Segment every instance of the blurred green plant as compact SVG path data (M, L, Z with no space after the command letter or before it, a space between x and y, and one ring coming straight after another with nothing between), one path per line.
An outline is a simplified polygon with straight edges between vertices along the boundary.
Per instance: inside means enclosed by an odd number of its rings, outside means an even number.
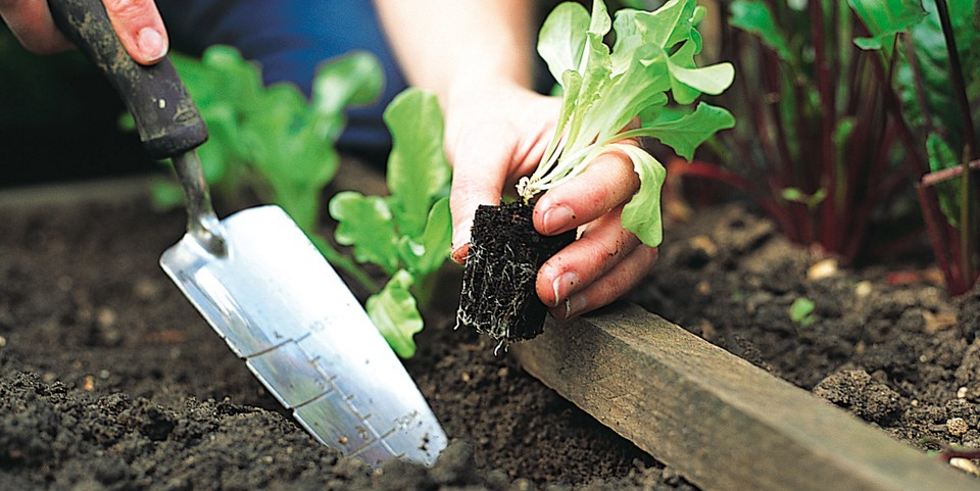
M253 193L260 201L279 205L290 215L329 261L369 291L377 291L377 285L353 260L338 252L318 231L323 190L336 174L341 161L334 145L346 123L344 111L348 106L369 103L377 99L383 85L381 66L371 54L357 52L323 63L317 68L310 99L306 98L294 84L284 83L263 86L259 67L255 63L244 60L236 49L225 46L213 46L206 50L200 59L174 53L171 57L177 70L199 108L209 130L210 139L199 148L206 178L217 196L233 202L244 193ZM153 186L153 198L159 208L178 207L183 199L180 187L172 180L161 180ZM125 126L132 127L132 117L123 116Z
M353 254L358 262L377 264L390 279L382 290L367 300L366 307L369 316L397 353L405 358L413 356L416 350L413 335L423 329L423 320L417 305L427 301L435 274L448 258L451 238L451 221L448 200L451 170L443 150L443 118L437 99L433 94L417 89L408 89L397 96L384 111L384 119L392 135L393 144L387 166L388 196L367 196L355 191L339 192L329 202L329 213L339 223L334 235L339 244L353 246Z
M908 158L927 161L929 172L918 179L917 190L937 261L943 273L948 290L954 295L966 292L976 281L980 267L980 177L974 170L980 167L980 152L974 121L980 100L980 52L968 48L980 42L980 3L974 0L930 0L923 3L910 0L850 0L851 5L869 31L871 37L855 39L857 46L880 53L882 64L892 69L891 86L902 102L893 108L893 116L907 128L900 136Z

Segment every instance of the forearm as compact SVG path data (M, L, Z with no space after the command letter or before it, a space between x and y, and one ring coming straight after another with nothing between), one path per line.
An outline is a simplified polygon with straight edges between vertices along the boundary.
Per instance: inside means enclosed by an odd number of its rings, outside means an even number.
M410 84L435 92L444 104L456 86L492 81L496 83L509 82L530 88L532 77L532 26L534 2L525 0L374 0L387 36Z

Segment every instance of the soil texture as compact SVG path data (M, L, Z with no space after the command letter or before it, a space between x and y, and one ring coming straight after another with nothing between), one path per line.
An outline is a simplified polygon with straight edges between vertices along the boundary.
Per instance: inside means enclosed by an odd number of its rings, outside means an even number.
M494 354L497 342L470 329L453 330L454 297L442 299L451 306L427 312L427 328L417 337L418 355L405 364L452 440L433 469L396 461L377 471L321 445L297 426L156 266L159 254L183 235L184 218L180 212L157 214L144 198L106 200L0 207L0 489L228 490L233 489L492 489L605 490L696 489L682 478L527 375L506 353ZM980 289L951 300L921 267L909 265L911 281L896 282L895 266L852 270L835 267L832 259L786 242L771 223L736 205L700 211L689 221L668 227L659 264L630 299L748 360L852 412L898 438L924 450L952 444L980 447L980 339ZM788 308L801 296L813 301L814 311L793 321ZM459 270L453 270L446 284L459 285Z
M784 379L846 409L897 438L924 450L938 450L954 444L980 448L980 338L980 284L961 298L951 299L939 283L939 273L926 262L913 260L900 264L877 264L858 269L841 268L833 257L789 243L772 224L736 204L700 212L689 222L669 228L660 261L643 286L633 293L633 301ZM811 300L814 309L804 316L791 314L791 306L800 299Z
M181 212L157 214L145 199L117 199L111 203L81 204L73 199L51 205L2 206L0 240L0 489L228 490L233 489L524 489L693 489L673 472L527 375L504 353L494 356L496 342L469 329L453 330L452 307L430 315L427 329L418 336L419 353L405 364L452 440L434 468L394 462L377 471L317 443L282 409L156 265L160 254L182 236L186 220Z

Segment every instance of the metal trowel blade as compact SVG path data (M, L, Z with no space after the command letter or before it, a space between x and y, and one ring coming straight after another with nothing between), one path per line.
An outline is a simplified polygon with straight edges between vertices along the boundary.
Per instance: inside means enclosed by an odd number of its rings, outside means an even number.
M281 208L274 206L264 206L241 211L220 222L228 253L219 257L206 250L190 233L162 254L160 265L217 332L268 389L321 442L376 467L388 459L401 458L431 465L447 442L446 435L413 380L368 317L352 293L311 242Z

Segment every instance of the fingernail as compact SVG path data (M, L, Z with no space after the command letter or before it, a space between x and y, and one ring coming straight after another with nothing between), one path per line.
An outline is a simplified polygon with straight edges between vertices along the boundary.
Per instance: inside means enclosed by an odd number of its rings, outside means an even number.
M464 244L457 247L454 247L451 251L450 256L453 261L460 265L464 264L469 250L469 244Z
M565 309L561 320L565 320L569 319L583 311L586 306L583 296L572 296L564 301Z
M561 229L569 224L574 219L574 215L570 209L562 205L550 207L545 213L542 220L544 229L543 232L547 234L553 233Z
M453 233L451 249L451 258L459 264L462 264L468 252L471 236L473 223L472 220L467 220L454 229Z
M552 285L555 298L555 307L559 306L564 298L565 298L579 282L579 277L573 272L565 272L553 281Z
M138 32L137 37L137 44L138 48L145 58L151 61L156 61L163 58L167 54L168 47L163 35L158 31L149 27L145 27Z

